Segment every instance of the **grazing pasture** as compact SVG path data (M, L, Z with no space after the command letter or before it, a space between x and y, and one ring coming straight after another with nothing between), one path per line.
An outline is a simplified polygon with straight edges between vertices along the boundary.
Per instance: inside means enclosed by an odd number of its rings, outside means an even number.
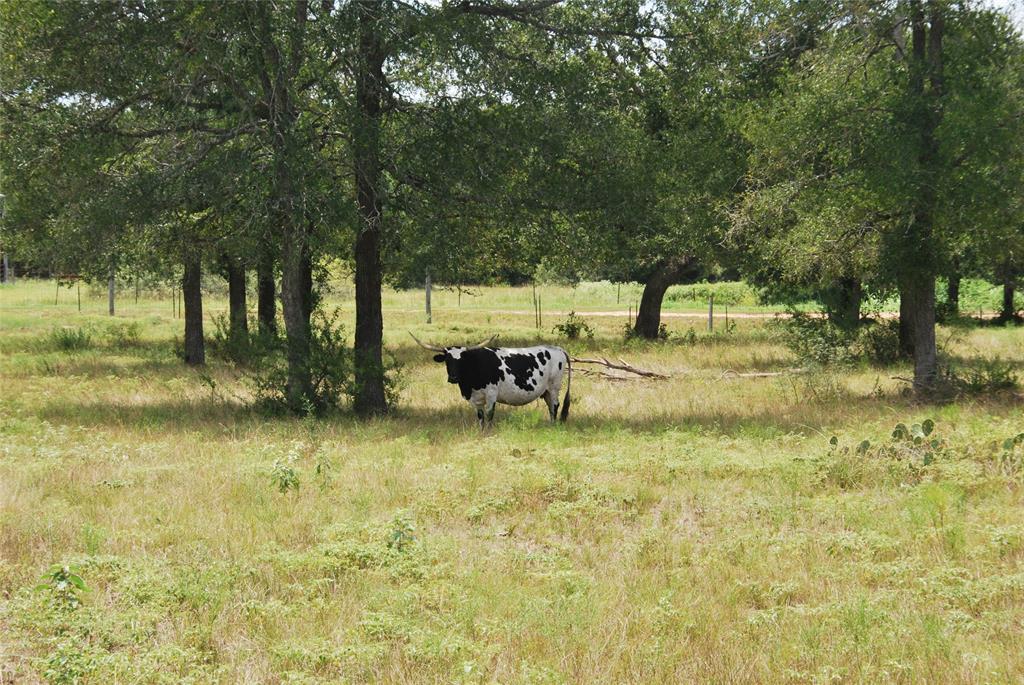
M181 335L169 295L121 293L116 318L104 317L106 299L85 292L81 315L74 292L49 282L23 280L0 290L0 682L650 683L1021 682L1024 673L1024 445L1012 439L1024 430L1024 404L1015 392L985 394L942 405L918 405L904 391L910 366L855 366L766 376L798 365L765 320L743 317L709 335L701 318L667 318L668 343L623 343L624 316L585 316L595 337L566 342L551 331L565 316L546 315L536 331L529 289L476 289L476 296L434 291L434 324L423 324L422 291L385 293L385 344L403 365L401 405L389 417L359 422L344 414L318 420L267 417L248 409L242 370L213 356L204 370L186 369L174 355L174 337ZM500 345L557 342L579 356L607 355L673 376L670 380L618 381L575 373L569 423L551 426L540 403L517 409L499 406L494 429L484 434L442 368L405 333L433 343L476 342L498 332ZM939 328L946 355L966 368L998 357L1024 375L1024 328ZM584 287L543 289L543 302L553 310L626 310L611 285L587 300ZM327 299L351 321L351 292L338 285ZM209 294L204 303L207 318L225 310L226 300Z

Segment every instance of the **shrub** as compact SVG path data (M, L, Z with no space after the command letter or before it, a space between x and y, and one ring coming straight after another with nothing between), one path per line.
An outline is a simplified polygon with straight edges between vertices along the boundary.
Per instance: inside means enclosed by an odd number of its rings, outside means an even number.
M884 365L892 364L898 361L901 356L899 341L899 320L884 320L861 326L857 331L853 346L854 356L872 363Z
M57 564L52 566L42 578L43 582L36 586L36 591L46 591L50 592L54 600L60 607L73 610L78 608L81 604L80 593L88 591L77 567Z
M105 329L103 334L108 346L121 349L138 346L141 336L141 327L139 323L134 321L124 323L112 324Z
M57 349L65 351L78 351L86 349L92 346L92 334L87 328L81 328L62 327L52 329L49 334L48 339L51 346Z
M1024 472L1024 431L1012 437L1006 438L1000 445L1001 449L997 450L994 462L998 472L1006 477L1019 478Z
M816 460L818 473L822 480L843 489L856 487L874 478L880 478L887 474L899 482L919 482L924 469L946 454L947 448L945 441L934 435L934 420L927 419L909 427L903 423L896 424L887 442L875 446L865 438L853 450L848 446L841 446L836 436L830 437L828 454L822 459Z
M286 457L276 460L273 465L271 471L271 479L274 486L283 494L293 490L298 490L300 483L298 472L295 465L298 456L293 453L289 453Z
M214 329L207 344L211 354L238 364L254 364L262 361L269 355L281 349L283 340L273 333L261 330L253 320L249 322L249 332L245 335L232 335L229 318L223 314L218 314L212 318Z
M693 327L689 327L686 331L678 336L678 340L682 343L688 345L692 345L696 343L698 338L697 334Z
M570 340L574 340L579 339L581 334L585 334L588 339L592 339L594 334L593 328L581 317L577 316L572 310L564 322L554 326L553 332L559 333Z
M981 396L1014 391L1019 386L1019 379L1014 364L997 357L977 360L969 366L959 366L951 364L940 371L940 392L952 396Z
M847 364L861 361L884 365L896 362L900 358L898 321L884 321L867 323L852 331L843 331L823 316L811 316L803 312L790 310L791 318L780 323L782 341L801 362L820 365Z
M348 343L344 327L338 322L341 310L334 310L330 315L318 310L311 316L311 328L309 364L312 383L312 397L304 408L289 407L287 396L287 376L286 351L282 345L276 345L266 354L260 367L252 376L256 406L274 413L297 411L301 413L320 413L341 407L347 398L355 395L358 390L355 379L355 364L353 351ZM392 357L383 367L386 399L389 407L397 403L400 386L399 366Z
M640 340L645 339L638 334L633 326L628 323L624 325L623 332L624 341L628 342L632 340ZM657 338L657 340L665 341L669 339L670 335L665 323L660 323Z
M818 365L825 365L854 362L855 355L851 348L852 339L850 335L833 325L825 317L813 317L799 311L790 310L790 319L779 324L782 341L801 362Z

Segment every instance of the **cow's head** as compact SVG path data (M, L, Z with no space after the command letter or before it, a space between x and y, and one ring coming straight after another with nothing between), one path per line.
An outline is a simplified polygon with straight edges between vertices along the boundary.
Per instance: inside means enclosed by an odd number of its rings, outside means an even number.
M436 354L433 358L434 362L445 363L448 377L449 384L455 384L459 383L459 371L461 354L467 348L459 347L444 348L444 352Z
M460 380L460 360L465 352L485 347L493 341L496 336L492 336L488 339L476 345L468 346L442 347L423 343L410 332L410 334L417 343L424 348L438 353L433 358L434 362L445 363L448 377L448 382L452 384L458 384Z

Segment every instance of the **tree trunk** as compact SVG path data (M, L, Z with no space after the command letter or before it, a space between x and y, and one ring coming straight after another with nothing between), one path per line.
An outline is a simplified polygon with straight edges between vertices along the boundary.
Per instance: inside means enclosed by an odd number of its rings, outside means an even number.
M192 366L197 366L205 364L201 283L201 261L199 255L188 255L184 262L184 273L182 281L182 290L184 301L184 315L185 323L184 346L185 363Z
M264 256L258 265L257 286L257 297L258 323L260 332L272 334L277 332L276 319L276 293L274 275L273 259L268 256Z
M380 190L380 125L386 84L383 72L385 52L377 24L382 8L382 0L358 0L359 42L356 79L357 119L354 133L354 172L360 221L354 248L356 316L355 337L355 386L354 409L358 414L371 415L386 412L387 408L382 351L383 322L381 296L382 277L381 244L383 202Z
M1003 321L1011 321L1015 318L1016 310L1014 303L1015 289L1015 284L1012 277L1007 276L1003 284L1003 289L1002 306L999 319Z
M913 358L914 352L914 348L912 298L910 294L901 286L899 297L900 298L899 309L899 338L898 343L900 355L905 358L909 359Z
M634 332L639 336L649 340L657 339L660 331L662 301L667 289L695 271L693 259L683 258L671 260L659 266L654 273L647 281L644 287L634 326Z
M287 336L287 358L288 366L286 396L289 408L297 413L305 411L309 403L315 401L309 364L310 350L310 323L309 306L310 302L308 268L309 259L304 232L300 230L298 235L293 235L286 239L282 253L282 277L281 286L284 322Z
M822 293L822 297L830 322L841 330L848 331L853 331L859 326L862 297L862 284L857 278L845 277L836 281Z
M935 326L935 287L937 264L934 230L934 218L937 201L936 180L940 160L937 130L942 121L944 80L943 59L944 15L943 3L938 0L927 0L927 18L922 0L911 0L909 8L912 39L910 62L911 125L916 129L918 150L916 163L917 185L912 221L900 238L899 252L902 256L901 305L901 334L905 315L913 345L914 367L913 389L918 397L924 398L934 393L937 376L937 356Z
M112 270L108 279L108 316L115 316L115 276Z
M921 277L915 279L904 288L909 306L909 313L912 319L912 333L914 356L914 368L913 389L918 397L926 397L934 391L937 377L937 353L935 329L935 277Z
M960 289L961 277L958 271L954 271L949 275L947 283L947 314L954 318L959 316L959 309Z
M229 335L236 339L244 339L248 336L246 290L246 278L245 269L240 260L225 255L223 261L228 283L229 293L229 316L230 328Z
M306 144L300 137L296 127L298 112L294 99L294 92L305 58L304 38L308 14L308 2L300 0L292 5L294 23L288 32L287 50L283 50L276 42L270 3L243 3L238 5L251 15L260 44L264 71L260 73L264 101L269 109L268 133L273 151L273 175L271 181L271 222L281 241L281 296L286 335L287 383L285 391L288 407L297 414L306 411L317 399L314 395L309 362L310 350L309 235L301 197L301 165L298 160Z

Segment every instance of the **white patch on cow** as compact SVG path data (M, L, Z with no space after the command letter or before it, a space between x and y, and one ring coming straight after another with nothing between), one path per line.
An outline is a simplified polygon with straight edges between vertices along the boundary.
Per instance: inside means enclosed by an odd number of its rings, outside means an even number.
M501 368L505 375L504 381L498 384L496 402L520 407L541 398L547 391L557 398L561 392L562 378L568 359L567 353L560 348L551 346L539 346L526 348L501 348L496 350L501 362ZM527 384L533 388L528 390L516 384L514 376L507 360L514 355L530 355L536 360L540 352L548 352L548 360L531 370ZM563 369L558 368L559 361L563 363Z

